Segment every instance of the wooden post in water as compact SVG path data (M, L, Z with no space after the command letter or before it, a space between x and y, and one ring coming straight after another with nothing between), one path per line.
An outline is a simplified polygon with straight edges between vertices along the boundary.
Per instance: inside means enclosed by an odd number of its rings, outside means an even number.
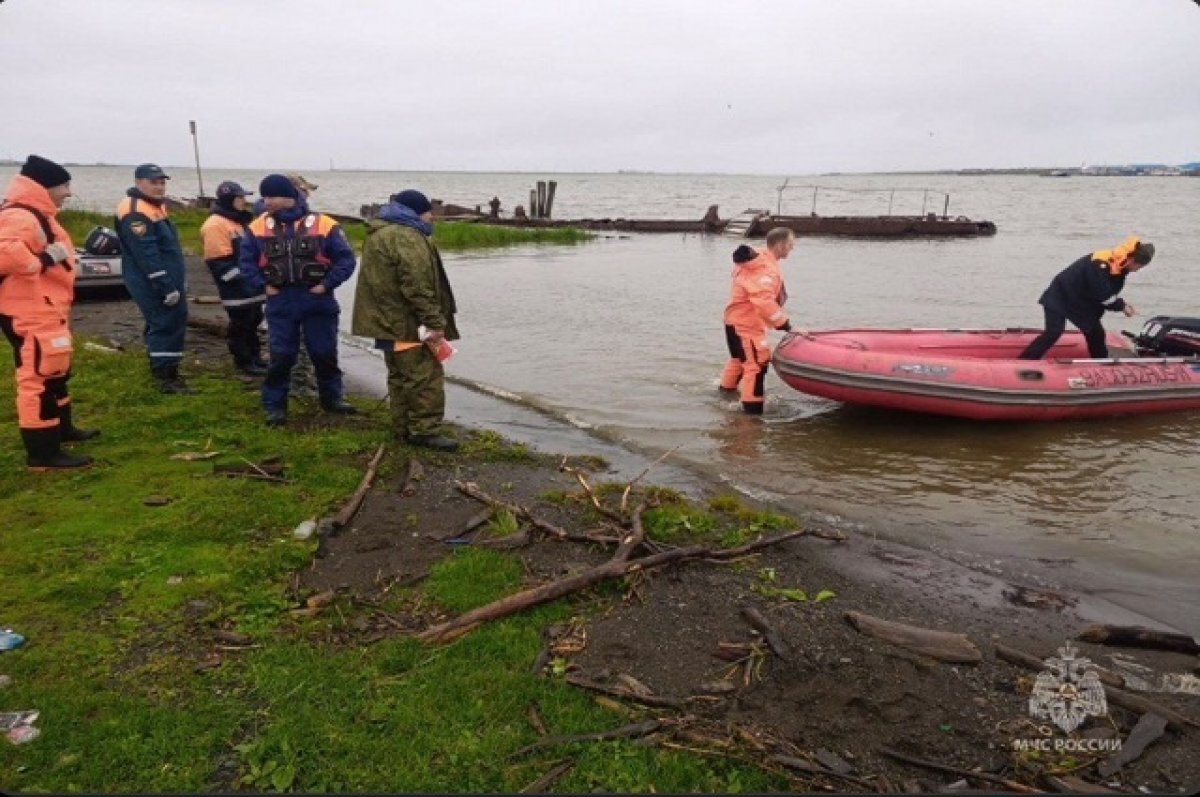
M943 212L943 218L948 218L948 207L950 199L949 194L945 194L945 198Z
M532 188L530 190L529 213L530 218L535 219L539 217L536 199L536 190Z
M892 212L895 191L894 189L890 191L889 201L889 205L887 215L890 216Z
M204 192L198 147L197 129L195 120L189 120L190 130L193 140L199 192L200 197L205 196Z
M557 183L554 181L549 181L548 184L547 194L545 208L545 217L549 220L552 216L552 207Z
M540 179L537 183L537 214L538 218L546 218L545 203L546 205L546 182Z
M927 203L928 195L928 189L925 189L923 193L923 203L922 207L921 216L924 217L926 212Z
M819 186L814 186L813 199L812 204L811 215L816 217L816 211L817 197L819 189Z

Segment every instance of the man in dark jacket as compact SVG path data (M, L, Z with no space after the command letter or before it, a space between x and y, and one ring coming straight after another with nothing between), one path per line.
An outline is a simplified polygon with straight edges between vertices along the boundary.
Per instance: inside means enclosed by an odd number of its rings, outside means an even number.
M1062 335L1067 321L1079 328L1086 340L1090 357L1100 359L1109 357L1101 319L1105 311L1119 311L1131 318L1136 312L1134 306L1115 296L1123 289L1127 275L1142 269L1154 256L1154 246L1132 236L1115 249L1094 252L1081 258L1056 275L1038 301L1044 307L1045 329L1020 355L1021 359L1037 360L1045 356Z
M228 317L227 344L237 369L248 375L263 376L267 372L266 363L262 360L258 329L263 319L264 293L248 289L239 267L240 246L248 225L254 217L247 207L246 192L237 182L225 181L218 185L210 216L200 228L204 257Z
M265 315L268 323L270 362L262 392L268 426L284 426L287 420L290 373L297 360L301 331L316 373L320 403L325 411L337 414L355 414L357 409L345 401L342 374L338 364L337 333L340 308L333 291L352 275L356 266L355 254L342 229L332 217L310 211L304 197L286 176L274 173L261 180L259 192L265 201L266 212L251 222L239 250L240 270L250 292L266 291Z
M145 319L144 339L155 384L164 393L185 394L193 392L179 374L179 365L183 357L187 319L186 267L177 229L169 217L165 200L168 177L158 165L142 164L134 170L135 185L118 206L115 217L122 248L122 275L124 283Z
M433 231L431 203L423 193L409 189L392 196L376 218L369 223L355 299L352 334L374 339L385 356L394 435L403 442L444 451L457 451L458 443L442 433L445 406L443 361L452 351L447 342L458 338L454 298L436 246L430 240Z

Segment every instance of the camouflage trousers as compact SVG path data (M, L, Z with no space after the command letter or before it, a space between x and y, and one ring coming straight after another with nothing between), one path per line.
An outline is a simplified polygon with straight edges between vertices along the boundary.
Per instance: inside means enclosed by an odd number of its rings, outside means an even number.
M445 407L444 368L427 346L423 345L400 352L384 351L388 375L388 392L393 422L393 431L399 440L411 436L421 436L441 434Z

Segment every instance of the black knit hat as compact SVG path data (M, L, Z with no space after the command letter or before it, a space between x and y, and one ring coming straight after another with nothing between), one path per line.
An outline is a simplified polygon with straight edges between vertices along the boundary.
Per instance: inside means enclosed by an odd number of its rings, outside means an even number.
M36 182L47 189L62 185L71 181L71 175L65 168L54 162L36 155L30 154L21 169L20 174Z
M734 263L741 264L752 261L758 257L758 252L748 245L742 244L733 253L732 258Z
M424 194L417 190L413 189L407 189L391 196L391 200L410 209L419 216L431 210L432 206L429 200Z

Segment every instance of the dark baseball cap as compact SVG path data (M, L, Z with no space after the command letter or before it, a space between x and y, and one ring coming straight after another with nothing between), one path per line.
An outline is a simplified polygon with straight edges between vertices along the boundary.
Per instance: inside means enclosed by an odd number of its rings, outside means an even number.
M224 181L217 186L216 191L217 198L226 197L244 197L252 193L247 191L235 181Z
M169 175L164 172L161 167L155 164L147 163L139 165L135 168L134 175L135 179L170 179Z

